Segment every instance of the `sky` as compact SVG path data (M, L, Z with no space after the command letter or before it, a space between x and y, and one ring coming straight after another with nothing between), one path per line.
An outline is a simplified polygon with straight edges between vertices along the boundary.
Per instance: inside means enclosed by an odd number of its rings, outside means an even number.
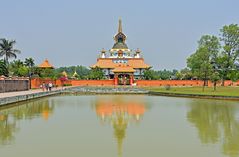
M225 25L233 24L239 24L239 0L116 0L48 0L1 0L0 5L0 38L4 38L17 41L16 48L21 50L21 54L17 55L19 59L34 58L36 64L40 64L46 58L56 67L75 65L89 66L95 63L101 49L104 48L107 50L111 49L114 43L113 36L117 33L118 19L122 18L123 31L127 36L127 44L130 49L134 50L140 48L146 63L150 64L155 70L171 69L181 69L186 67L186 59L197 49L197 42L202 35L209 34L219 36L221 28Z

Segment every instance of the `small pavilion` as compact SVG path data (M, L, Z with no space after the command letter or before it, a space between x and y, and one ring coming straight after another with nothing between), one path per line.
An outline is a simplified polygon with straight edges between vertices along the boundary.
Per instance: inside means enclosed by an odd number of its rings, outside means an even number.
M68 75L66 71L64 71L63 70L62 75L67 78L68 76Z
M54 66L51 64L49 62L46 58L43 63L42 63L37 67L44 69L54 69Z
M72 76L72 78L77 78L79 76L77 72L76 73L76 69L74 73Z

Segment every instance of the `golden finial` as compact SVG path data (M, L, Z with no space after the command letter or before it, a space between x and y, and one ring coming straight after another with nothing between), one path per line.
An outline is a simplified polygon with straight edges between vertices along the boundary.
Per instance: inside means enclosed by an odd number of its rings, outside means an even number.
M101 51L102 53L106 53L106 51L103 47Z
M135 51L136 53L140 53L141 51L138 47Z
M120 17L119 20L119 24L118 29L118 33L122 32L122 21Z

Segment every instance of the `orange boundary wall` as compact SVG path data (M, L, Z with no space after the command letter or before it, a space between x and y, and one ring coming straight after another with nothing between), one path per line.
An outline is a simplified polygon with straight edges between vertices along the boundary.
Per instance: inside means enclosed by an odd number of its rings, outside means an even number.
M34 88L40 88L40 85L44 83L43 82L47 83L51 82L55 85L60 86L62 86L62 84L69 84L73 86L113 86L114 84L114 80L70 80L62 82L58 79L59 80L45 79L36 78L31 80L31 87ZM137 86L164 86L168 85L173 86L201 86L203 85L203 81L199 80L136 80L135 82ZM235 82L233 82L229 80L225 81L225 86L239 86L239 81ZM209 81L208 84L209 86L213 86L213 83ZM222 84L220 82L216 84L219 86Z
M173 86L201 86L203 85L203 81L201 80L138 80L136 81L135 81L138 87L139 86L164 86L168 85ZM235 82L229 81L231 80L226 80L224 84L226 85L224 86L239 86L239 81ZM208 83L208 86L213 86L213 84L210 80ZM219 82L218 81L217 86L220 86L221 84L221 82Z
M40 88L40 85L44 83L42 82L47 83L52 82L53 84L58 86L62 86L62 84L69 84L73 86L110 86L114 85L114 80L68 80L63 82L60 80L59 79L55 80L49 79L44 79L36 78L31 80L31 87L34 88Z
M114 85L114 80L71 80L72 87L73 86L88 86L86 85L93 86L110 86Z

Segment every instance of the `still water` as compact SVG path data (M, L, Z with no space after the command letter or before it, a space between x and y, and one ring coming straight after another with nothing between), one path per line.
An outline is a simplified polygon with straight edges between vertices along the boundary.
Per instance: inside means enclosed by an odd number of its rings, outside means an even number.
M92 95L72 96L68 96L58 96L45 98L21 104L20 106L13 107L6 109L0 109L0 157L82 157L169 157L239 157L239 102L233 101L225 101L198 99L178 98L142 95Z

